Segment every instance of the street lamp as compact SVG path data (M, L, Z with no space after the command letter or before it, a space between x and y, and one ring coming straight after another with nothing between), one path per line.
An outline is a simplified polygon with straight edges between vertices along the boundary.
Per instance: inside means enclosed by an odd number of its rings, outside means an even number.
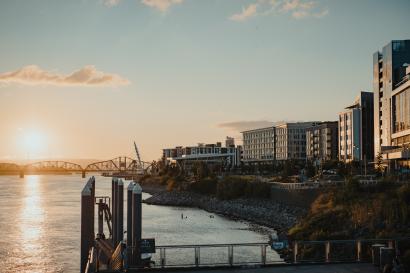
M360 174L362 175L362 164L360 156L360 153L358 157L358 158L360 166L360 170L361 170ZM354 144L353 147L354 151L353 149L353 160L355 156L354 152L355 148L358 152L359 151L359 147Z

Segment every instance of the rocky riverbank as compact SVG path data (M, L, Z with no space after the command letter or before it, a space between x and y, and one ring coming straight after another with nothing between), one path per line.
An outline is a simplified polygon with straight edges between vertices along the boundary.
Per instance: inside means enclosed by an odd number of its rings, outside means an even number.
M154 187L144 187L144 191L153 195L143 201L147 204L158 205L196 207L211 212L227 216L232 218L245 220L257 224L273 228L280 232L285 232L297 223L299 219L307 213L306 209L284 205L268 199L246 199L220 200L214 197L198 194L190 192L168 191Z

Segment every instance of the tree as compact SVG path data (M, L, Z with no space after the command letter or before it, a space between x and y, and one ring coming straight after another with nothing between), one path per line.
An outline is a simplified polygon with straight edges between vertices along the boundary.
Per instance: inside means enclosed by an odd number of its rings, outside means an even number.
M381 152L380 151L377 155L376 160L376 171L380 174L382 174L384 172L383 159Z
M194 174L196 182L197 181L199 181L206 177L207 177L210 175L210 171L206 163L202 161L195 161L192 168L193 175Z
M286 160L283 167L282 174L283 177L286 178L294 174L295 167L295 163L291 160Z
M343 177L347 177L349 175L349 171L346 164L344 162L340 162L337 169L337 174Z
M306 173L305 173L308 178L310 178L314 176L315 176L316 172L316 169L312 162L309 160L308 160L305 167Z

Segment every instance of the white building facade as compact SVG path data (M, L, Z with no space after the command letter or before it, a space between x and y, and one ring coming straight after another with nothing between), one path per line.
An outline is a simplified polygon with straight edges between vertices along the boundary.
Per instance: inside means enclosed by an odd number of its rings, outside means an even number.
M282 123L274 126L246 131L242 132L243 136L243 159L244 163L271 161L277 161L293 159L296 160L306 160L306 130L319 122L295 122L293 123Z
M241 165L242 150L242 146L237 146L231 145L228 147L222 147L221 143L219 142L215 144L203 144L201 143L196 146L178 146L174 148L169 148L163 149L163 159L168 163L174 163L176 162L180 164L191 164L196 161L202 161L207 163L211 163L220 164L226 167L235 167Z
M246 162L271 161L275 160L275 127L271 127L261 128L260 129L250 130L242 132L243 138L243 160L246 164Z
M306 130L309 128L314 126L320 122L296 122L294 123L283 123L276 126L276 160L306 160Z

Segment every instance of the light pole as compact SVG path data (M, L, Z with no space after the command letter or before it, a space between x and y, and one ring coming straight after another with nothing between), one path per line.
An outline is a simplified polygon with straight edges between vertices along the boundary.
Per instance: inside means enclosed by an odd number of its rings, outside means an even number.
M358 157L358 158L360 166L360 175L362 175L362 161L360 155L360 153ZM354 148L353 153L353 160L355 156L354 154L354 150L357 150L359 153L359 147L358 147L355 145L353 145L353 150Z

